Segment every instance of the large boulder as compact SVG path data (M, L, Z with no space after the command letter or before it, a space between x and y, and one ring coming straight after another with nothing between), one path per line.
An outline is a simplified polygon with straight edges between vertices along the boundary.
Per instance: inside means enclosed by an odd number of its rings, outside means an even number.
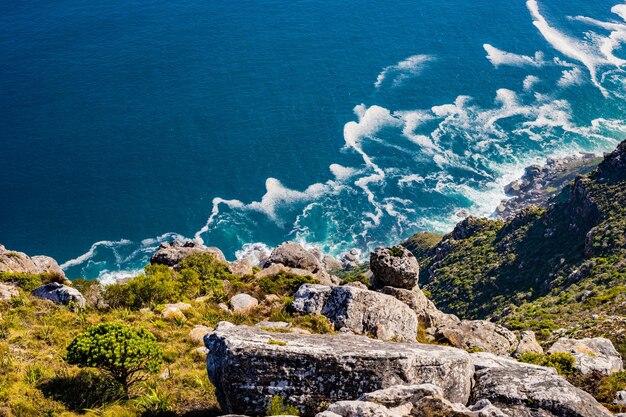
M416 314L419 322L426 328L434 327L448 323L458 323L460 320L456 316L442 312L436 307L432 301L428 299L420 289L410 290L387 286L382 288L379 292L392 296L410 307Z
M205 343L210 352L207 358L207 369L209 377L216 388L216 394L223 412L251 415L262 415L270 399L275 395L283 397L288 403L296 405L304 416L314 415L326 404L344 400L354 400L367 393L397 385L414 385L431 383L439 387L447 400L467 404L472 383L473 367L469 355L461 350L440 346L411 343L388 343L361 336L345 335L303 335L267 332L257 328L222 322L217 326L216 330L205 338Z
M32 256L31 259L37 268L39 273L43 273L51 275L55 275L63 279L66 279L65 273L60 267L56 260L50 257L46 256Z
M566 338L560 338L548 351L548 353L570 353L575 359L574 368L582 374L589 374L593 372L599 372L607 375L623 370L623 362L621 356L617 351L610 340L603 338L586 338L581 340Z
M186 241L184 242L176 240L171 242L167 242L160 245L158 249L152 256L150 260L151 264L160 264L169 266L178 269L180 263L185 256L196 253L207 253L211 255L216 259L223 262L227 262L223 253L219 248L213 247L208 247L193 241Z
M558 375L554 369L518 362L512 359L501 357L486 353L476 353L471 355L475 366L474 385L472 391L472 402L487 399L504 412L516 417L610 417L611 413L602 406L589 394L575 387Z
M319 272L324 270L321 262L315 255L304 248L300 245L294 242L284 242L273 250L268 258L265 262L264 268L268 267L273 264L281 264L288 267L302 269L315 273Z
M508 355L517 347L518 343L516 335L509 330L501 326L491 322L482 320L464 320L457 323L450 322L438 327L435 332L435 339L440 342L448 343L453 346L459 348L473 350L480 350L500 355Z
M0 245L0 272L25 273L35 274L39 273L39 269L29 256L25 254L25 253L7 250L4 246Z
M86 303L85 299L81 293L76 289L56 282L52 282L41 286L32 291L32 294L36 297L49 300L57 304L70 305L81 308L85 307Z
M397 246L392 248L380 248L370 254L370 268L373 274L372 283L375 288L381 288L387 286L412 290L418 288L419 274L419 264L413 254L407 249L401 246Z
M343 286L327 287L318 285L304 284L296 293L292 306L295 311L304 314L318 313L326 316L334 325L336 329L344 328L358 334L371 335L381 340L415 341L417 336L418 324L417 316L408 306L391 296L368 290L349 286Z
M239 259L235 261L229 263L229 268L230 272L240 277L248 275L252 275L254 272L252 263L249 259L245 258L246 259Z

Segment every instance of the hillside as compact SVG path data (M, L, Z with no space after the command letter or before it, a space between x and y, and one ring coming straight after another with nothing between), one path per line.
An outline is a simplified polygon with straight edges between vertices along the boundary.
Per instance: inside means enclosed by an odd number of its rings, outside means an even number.
M432 296L433 301L443 310L467 318L493 317L513 329L535 329L543 340L553 338L555 334L569 333L575 335L608 335L625 351L622 321L626 303L626 140L591 173L578 177L558 194L546 208L528 207L508 222L470 217L458 224L452 232L439 239L431 235L418 234L404 244L419 258L422 269L420 279Z

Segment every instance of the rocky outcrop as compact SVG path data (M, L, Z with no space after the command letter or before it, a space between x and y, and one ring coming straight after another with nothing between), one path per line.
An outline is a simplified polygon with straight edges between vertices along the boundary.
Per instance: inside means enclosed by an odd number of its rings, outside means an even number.
M180 303L166 304L162 312L162 316L169 320L179 319L177 320L185 320L186 318L183 312L192 308L191 304L182 302L178 302Z
M246 312L258 306L260 302L255 298L249 295L244 293L240 293L232 297L229 302L231 310L235 313L241 313Z
M624 141L619 144L615 150L605 157L605 158L600 164L598 168L598 175L602 178L612 180L620 180L626 178L626 141Z
M24 253L8 250L2 245L0 245L0 272L22 273L29 274L52 274L56 275L64 280L66 277L63 271L58 264L57 261L50 257L46 256L36 256L30 257Z
M617 351L610 340L603 338L586 338L581 340L566 338L561 338L555 342L548 351L548 353L569 353L575 358L574 369L584 375L594 372L599 372L606 375L623 370L623 364L621 356Z
M309 416L321 411L321 405L344 400L354 400L367 393L397 385L415 385L431 383L439 387L448 401L466 404L469 397L472 383L473 367L468 354L461 350L440 346L411 343L387 343L361 336L343 335L304 335L273 333L246 326L238 326L223 322L218 325L215 331L205 338L205 343L210 352L207 358L207 369L223 412L251 415L262 415L270 399L275 395L283 397L288 403L296 405L304 416Z
M486 353L471 354L475 366L474 385L472 392L472 401L487 399L504 412L516 417L610 417L611 413L603 407L589 394L575 387L559 376L553 368L548 368L518 362L514 360L500 357Z
M315 313L324 315L334 324L336 329L345 329L358 334L371 335L382 340L415 341L417 336L418 322L416 315L408 306L391 296L350 286L338 286L332 287L317 285L305 284L296 292L292 306L295 311L302 314L308 314Z
M520 334L520 340L516 349L513 356L518 357L525 353L531 353L542 354L544 353L543 349L536 339L533 331L522 331Z
M601 158L593 154L582 154L578 156L570 156L559 159L549 158L544 166L534 165L527 167L521 178L505 186L504 191L510 198L502 201L494 213L496 217L503 220L510 219L521 213L524 208L530 206L544 207L571 181L577 176L589 173L600 163Z
M435 334L435 339L440 342L448 343L455 347L465 349L477 349L499 355L508 355L516 348L518 343L516 335L512 332L505 328L492 322L481 320L464 320L457 323L450 323L437 327Z
M32 294L36 297L52 301L57 304L69 305L80 308L84 308L86 304L85 297L76 289L56 282L52 282L41 286L32 291Z
M303 248L302 246L294 242L284 242L273 250L268 258L265 262L264 268L268 267L273 264L281 264L288 267L302 269L315 273L323 271L323 267L319 259L312 253Z
M62 279L66 279L65 273L60 267L56 260L50 257L46 256L32 256L31 259L40 273L55 275Z
M0 300L6 301L9 300L14 297L19 297L19 293L18 288L12 285L0 282Z
M426 328L431 328L441 325L458 323L460 320L454 315L444 313L437 309L433 302L426 297L420 289L412 290L390 287L383 287L380 291L384 294L390 295L409 306L416 314L419 322Z
M272 264L254 275L258 279L274 276L281 273L287 273L302 276L308 276L316 279L320 284L327 285L333 285L338 283L338 280L333 276L323 272L312 273L311 271L303 269L288 267L282 264Z
M401 246L397 246L392 248L380 248L370 254L370 268L373 274L372 282L373 288L381 288L387 286L412 290L418 289L419 273L419 264L413 254L407 249Z
M229 263L229 269L232 274L242 277L247 275L251 275L254 273L253 268L252 262L248 259L240 259Z
M181 242L177 240L170 242L161 244L156 252L152 256L150 260L151 264L157 264L166 265L174 268L175 269L179 269L179 265L185 256L196 253L207 253L211 255L216 259L223 262L227 262L223 253L219 248L213 247L207 247L199 243L192 241Z

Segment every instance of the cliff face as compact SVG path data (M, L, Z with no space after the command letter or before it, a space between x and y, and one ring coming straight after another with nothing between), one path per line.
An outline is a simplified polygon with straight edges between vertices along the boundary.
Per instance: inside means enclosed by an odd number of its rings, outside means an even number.
M432 295L434 301L442 309L466 318L492 316L515 328L535 328L546 338L552 337L551 331L561 327L580 333L606 332L617 315L626 314L621 302L626 300L626 140L613 152L605 157L597 169L586 175L579 176L554 198L548 208L527 207L508 222L471 218L466 219L437 244L429 248L420 247L416 253L422 267L421 280ZM622 342L622 334L615 334L618 343Z

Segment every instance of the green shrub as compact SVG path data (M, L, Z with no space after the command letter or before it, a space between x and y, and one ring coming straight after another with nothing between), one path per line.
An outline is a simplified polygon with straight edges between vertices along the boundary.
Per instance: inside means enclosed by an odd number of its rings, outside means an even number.
M223 280L237 280L237 276L231 273L226 263L218 260L208 253L195 253L186 256L180 264L181 273L187 269L194 271L198 276L201 283L201 294L206 295L215 295L219 296L224 293L223 284Z
M300 416L299 410L295 407L291 405L285 403L283 398L275 394L271 399L266 409L266 416L291 415Z
M523 353L518 359L522 362L555 368L559 375L565 376L569 376L573 375L575 358L571 354L565 353L542 354L536 353Z
M305 276L297 275L285 272L282 272L274 276L268 276L263 278L258 281L259 286L265 294L275 294L283 296L293 296L300 286L304 284L318 284L318 280L309 275Z
M66 361L71 364L75 364L81 367L94 367L106 372L121 384L126 394L132 384L143 379L146 372L157 372L163 361L163 351L156 342L155 336L143 329L133 329L123 324L117 323L104 323L90 328L72 341L67 348Z
M334 329L333 323L329 321L327 317L317 314L308 314L310 315L297 316L293 319L293 323L296 327L300 327L311 331L317 334L323 334L332 333Z
M0 275L0 281L10 283L15 285L23 289L24 291L29 292L35 289L43 284L42 275L40 274L13 273L6 272L2 272Z

